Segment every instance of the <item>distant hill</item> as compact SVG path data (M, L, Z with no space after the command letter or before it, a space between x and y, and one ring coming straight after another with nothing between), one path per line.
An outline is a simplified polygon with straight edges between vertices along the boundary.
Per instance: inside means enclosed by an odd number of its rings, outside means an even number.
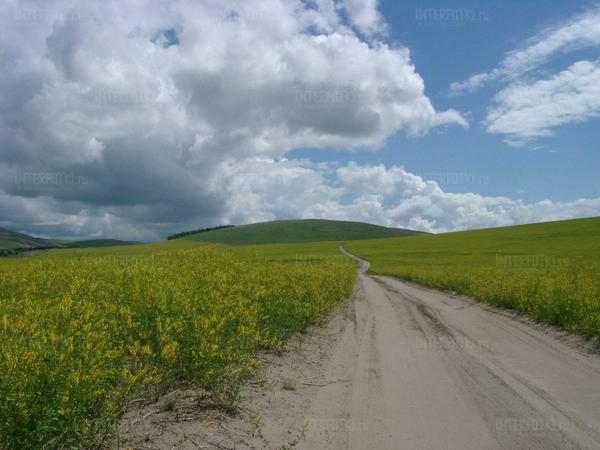
M102 247L119 246L139 244L139 242L131 241L126 241L111 239L95 239L93 240L71 241L62 243L61 246L63 248L83 248Z
M358 222L312 219L302 220L283 220L251 224L225 228L186 235L182 239L234 245L268 244L275 243L294 243L385 238L415 235L424 233L405 229L393 228Z
M41 238L37 238L21 233L16 232L2 228L0 228L0 249L30 249L41 248L56 247L57 245L47 240Z
M99 239L75 241L37 238L25 234L12 231L4 228L0 228L0 256L9 256L18 254L32 250L40 249L67 248L78 248L101 247L128 245L137 244L137 242L126 241L111 239Z

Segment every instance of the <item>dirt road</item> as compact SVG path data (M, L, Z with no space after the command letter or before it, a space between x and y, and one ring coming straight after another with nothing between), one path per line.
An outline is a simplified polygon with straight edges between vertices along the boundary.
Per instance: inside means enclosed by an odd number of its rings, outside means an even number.
M345 439L335 430L334 439L329 440L327 427L320 427L320 433L310 433L299 448L400 449L499 449L600 448L600 359L595 356L585 356L548 333L498 313L470 300L404 283L393 278L367 275L368 263L362 260L359 278L361 291L355 304L355 327L347 330L332 355L332 378L351 378L349 385L325 387L314 400L310 417L337 417L347 423Z
M400 449L558 449L579 448L600 449L600 357L582 351L581 343L573 343L572 338L518 319L511 315L466 298L424 288L389 277L367 275L368 262L361 261L356 292L342 313L335 314L325 327L313 329L291 344L284 356L272 360L260 386L247 394L239 416L199 422L160 423L166 419L158 413L138 431L139 448L196 448L200 445L229 449L250 448L348 449L367 450ZM148 417L149 412L139 411L135 417Z

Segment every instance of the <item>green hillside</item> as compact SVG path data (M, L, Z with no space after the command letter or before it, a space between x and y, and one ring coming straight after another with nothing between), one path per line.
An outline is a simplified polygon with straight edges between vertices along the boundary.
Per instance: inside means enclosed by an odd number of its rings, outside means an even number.
M347 246L368 259L372 259L372 269L379 272L384 270L388 265L399 266L425 265L435 267L443 267L456 264L467 267L479 267L483 265L495 266L497 256L508 255L544 255L559 258L584 259L600 263L600 218L590 218L542 223L420 236L416 236L411 239L359 242Z
M219 229L185 236L184 239L223 244L236 245L274 244L351 240L371 239L395 237L413 235L421 233L409 230L392 228L357 222L311 219L303 220L287 220L266 222Z
M91 240L72 241L63 243L62 246L64 248L91 248L106 247L121 246L138 244L138 242L117 240L113 239L95 239Z
M54 247L54 244L44 239L32 237L27 235L2 228L0 228L0 250L11 249L24 249L46 247Z
M0 228L0 256L7 256L14 255L36 249L63 248L93 248L136 244L137 242L126 241L111 239L98 239L75 241L69 240L47 239L34 237L2 228Z
M373 273L392 275L433 287L450 290L504 307L508 307L575 332L579 332L593 336L600 336L600 218L590 218L432 235L412 237L408 239L388 239L351 242L346 247L353 253L370 261Z

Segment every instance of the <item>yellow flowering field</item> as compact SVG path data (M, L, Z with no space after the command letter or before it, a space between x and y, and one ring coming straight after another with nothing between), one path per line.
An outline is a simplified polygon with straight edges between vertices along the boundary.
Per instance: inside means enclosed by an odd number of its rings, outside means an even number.
M241 387L256 367L256 351L279 348L291 335L323 317L335 303L349 296L355 277L355 269L351 261L329 256L338 252L335 246L322 246L304 253L322 252L326 259L294 256L300 247L279 249L264 255L259 248L241 250L176 243L165 245L136 246L92 251L52 251L40 257L0 261L0 448L69 448L99 446L109 438L111 430L128 399L141 394L156 396L176 381L206 389L215 403L226 408L234 407Z

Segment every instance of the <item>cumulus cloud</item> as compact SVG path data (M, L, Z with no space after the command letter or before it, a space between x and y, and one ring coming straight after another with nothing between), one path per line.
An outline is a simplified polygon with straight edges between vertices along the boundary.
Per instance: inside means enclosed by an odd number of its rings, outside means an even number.
M370 165L360 165L353 162L341 167L334 167L330 164L318 165L306 161L259 159L233 163L227 163L221 179L215 188L229 190L226 196L229 213L236 223L270 220L277 218L326 218L342 220L364 221L390 226L409 228L432 232L438 232L490 227L600 215L600 198L590 199L581 199L571 202L554 202L548 199L531 204L501 196L493 197L470 193L446 193L436 181L425 179L398 166Z
M488 112L486 123L488 132L507 135L506 142L517 145L523 144L534 138L552 135L554 127L569 123L580 122L600 115L600 61L580 61L548 79L512 85L499 92L495 98L495 104Z
M520 200L515 200L505 197L493 197L470 193L455 193L445 192L436 181L426 180L397 166L387 168L382 165L359 165L352 163L338 169L337 173L345 194L352 193L358 195L343 211L346 219L351 220L355 217L387 225L437 232L511 225L525 223L600 215L600 198L592 199L582 199L572 202L555 202L548 200L527 204Z
M341 0L340 8L344 10L352 24L365 35L370 36L377 34L384 34L387 30L387 25L378 10L378 0Z
M495 80L513 80L535 69L549 61L555 55L572 51L600 45L600 8L594 8L574 17L566 22L546 29L530 38L522 48L508 52L498 66L494 70L473 75L463 82L455 82L451 84L451 92L455 94L461 94L474 91Z
M408 49L392 47L376 37L385 32L385 23L375 8L378 2L274 0L162 2L159 6L150 0L89 2L5 0L1 13L0 62L0 226L41 235L60 237L113 237L148 240L193 227L286 218L338 218L435 231L500 225L599 214L598 199L565 203L543 202L528 204L506 198L444 192L439 185L396 166L317 164L309 161L284 159L295 148L376 149L398 130L416 137L439 125L469 125L456 110L437 111L424 93L424 82L414 68ZM569 117L577 115L575 105Z
M273 217L265 198L271 188L248 187L241 181L244 173L263 180L263 186L277 185L283 177L297 180L293 188L319 183L322 174L289 164L270 166L276 173L260 173L261 160L279 160L290 150L301 148L376 149L398 130L418 136L439 125L469 125L456 110L437 111L424 93L424 82L414 68L408 49L392 47L374 36L385 27L375 3L288 0L198 1L184 0L158 3L148 0L75 2L64 0L5 0L0 11L0 63L0 197L3 225L42 234L60 234L64 236L105 235L131 238L157 236L188 226ZM281 198L277 214L290 214Z
M68 231L72 237L117 236L126 239L154 239L174 230L189 229L197 226L230 223L238 224L279 219L304 218L321 218L360 221L432 232L439 232L499 226L600 215L600 198L561 202L546 200L530 204L504 197L492 197L471 193L446 193L436 181L427 180L398 166L348 164L340 167L333 163L316 163L304 160L275 159L264 157L251 157L242 159L228 159L218 164L202 186L202 198L194 196L168 199L153 205L93 205L77 201L58 201L51 195L43 197L18 197L0 193L0 208L9 219L0 221L0 226L25 231L57 236Z

